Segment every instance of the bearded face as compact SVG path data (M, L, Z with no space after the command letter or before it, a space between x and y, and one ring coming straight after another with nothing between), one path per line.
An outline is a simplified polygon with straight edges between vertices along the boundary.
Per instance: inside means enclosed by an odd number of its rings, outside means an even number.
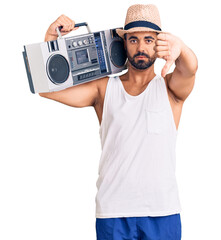
M129 63L135 68L139 70L144 70L150 68L154 63L156 59L155 50L154 50L156 38L157 36L155 32L136 32L134 33L127 33L125 36L125 41L126 51Z
M128 60L133 67L140 70L144 70L147 69L153 65L156 59L156 57L152 57L152 58L147 54L143 52L138 51L137 53L132 56L130 56L130 55L127 49L126 50L127 55L128 59Z

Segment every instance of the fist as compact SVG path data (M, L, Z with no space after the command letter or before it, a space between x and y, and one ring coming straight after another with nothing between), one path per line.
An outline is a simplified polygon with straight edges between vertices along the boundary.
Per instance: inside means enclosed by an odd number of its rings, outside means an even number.
M56 28L62 26L62 29L60 31L62 36L63 36L69 33L73 30L75 30L79 27L75 28L75 22L71 19L68 17L64 15L61 15L58 19L51 24L48 29L45 36L45 41L49 41L57 39L58 35L57 34Z
M166 62L163 68L161 73L162 77L165 77L168 72L170 68L179 56L180 56L183 45L183 42L177 37L169 33L161 33L157 35L157 39L155 49L156 56L165 60Z

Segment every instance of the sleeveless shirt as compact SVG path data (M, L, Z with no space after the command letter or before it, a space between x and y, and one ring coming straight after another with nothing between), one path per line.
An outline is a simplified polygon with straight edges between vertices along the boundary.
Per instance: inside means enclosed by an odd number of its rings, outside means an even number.
M137 96L133 96L127 93L119 77L110 77L107 84L104 101L101 125L99 131L102 151L99 164L98 177L96 184L97 188L96 201L96 218L134 217L145 216L163 216L180 213L181 209L175 172L176 166L176 152L175 152L177 133L172 111L170 104L164 79L160 76L156 75L149 83L145 90Z

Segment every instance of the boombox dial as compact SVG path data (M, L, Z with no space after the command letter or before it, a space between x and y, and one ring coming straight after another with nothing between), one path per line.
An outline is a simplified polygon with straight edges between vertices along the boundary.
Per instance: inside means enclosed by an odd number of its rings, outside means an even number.
M77 47L78 43L77 45L77 42L74 41L72 44L73 47Z

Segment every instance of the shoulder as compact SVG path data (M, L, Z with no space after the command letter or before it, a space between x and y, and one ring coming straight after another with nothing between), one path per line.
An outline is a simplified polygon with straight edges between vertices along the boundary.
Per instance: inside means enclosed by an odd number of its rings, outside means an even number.
M96 83L99 93L100 94L104 95L106 91L106 86L107 88L108 81L112 79L112 80L116 80L118 78L116 77L103 77L105 78L101 78L97 80L96 79Z
M103 77L105 78L101 78L97 80L96 79L96 83L98 90L99 94L103 92L105 89L106 91L107 82L108 84L109 77Z
M96 103L102 105L104 100L105 95L107 86L109 80L113 78L113 80L117 78L118 77L106 77L102 78L95 80L97 89L98 89L98 97ZM122 80L121 78L124 76L122 75L121 74L120 79Z

